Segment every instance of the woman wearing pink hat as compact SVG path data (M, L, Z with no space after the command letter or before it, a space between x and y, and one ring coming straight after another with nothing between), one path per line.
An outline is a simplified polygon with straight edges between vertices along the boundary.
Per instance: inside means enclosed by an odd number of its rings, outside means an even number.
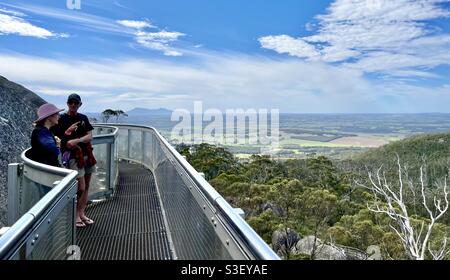
M47 103L41 106L40 106L37 112L38 116L38 120L34 121L35 127L32 133L31 140L31 159L38 162L59 167L61 166L59 158L60 154L60 139L54 136L50 130L51 127L57 125L60 117L58 113L65 109L59 109L53 104Z

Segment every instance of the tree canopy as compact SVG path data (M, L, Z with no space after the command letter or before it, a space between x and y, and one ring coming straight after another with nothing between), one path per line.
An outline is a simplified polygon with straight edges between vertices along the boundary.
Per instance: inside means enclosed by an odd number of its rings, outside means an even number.
M427 172L427 198L437 193L440 189L432 187L435 181L441 182L448 175L450 152L450 133L431 136L423 136L405 140L368 152L353 160L333 161L323 156L318 156L282 161L273 159L264 155L255 155L247 162L240 162L225 148L207 144L191 145L180 144L177 148L197 170L205 173L205 177L216 190L223 195L232 206L242 208L245 212L246 220L263 238L267 243L274 245L272 238L277 231L288 233L293 231L301 237L314 236L314 249L307 257L313 258L322 242L349 251L355 250L361 255L372 256L374 248L379 248L382 259L406 259L411 258L393 227L392 219L387 215L370 211L367 206L377 201L377 195L368 188L362 187L354 182L369 183L368 172L376 167L386 167L385 180L398 187L398 170L394 169L396 162L391 162L397 153L404 163L405 171L410 174L407 188L413 188L419 175L415 173L424 160L428 163L425 168ZM450 236L450 220L448 212L433 224L434 229L429 239L430 251L435 253ZM419 205L412 195L405 196L405 204L412 223L420 228L420 224L429 220L428 211ZM292 259L305 258L304 254L295 249L296 244L290 244L291 248L286 249L287 242L282 257ZM431 253L426 251L424 258L433 259ZM444 249L449 250L450 246L447 241ZM378 209L385 209L381 202Z

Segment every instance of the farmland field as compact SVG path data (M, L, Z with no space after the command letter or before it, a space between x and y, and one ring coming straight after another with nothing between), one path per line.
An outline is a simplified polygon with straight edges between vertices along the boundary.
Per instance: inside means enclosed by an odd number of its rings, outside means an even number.
M336 139L331 141L331 143L337 144L354 147L373 148L379 147L381 146L389 143L390 142L382 139L371 137L356 136L352 136L350 137L344 137Z
M335 158L341 158L353 155L395 141L417 134L450 132L450 114L429 113L425 114L279 114L279 145L275 146L244 143L223 143L224 138L214 138L210 136L203 136L203 141L212 144L220 144L239 157L244 159L253 154L265 153L281 159L306 157L312 155L324 155ZM178 122L170 122L170 114L164 115L149 115L136 117L132 115L122 120L124 122L148 125L156 128L174 145L180 144L180 140L172 139L171 131ZM202 139L201 135L196 134L195 139ZM203 122L203 129L209 123Z

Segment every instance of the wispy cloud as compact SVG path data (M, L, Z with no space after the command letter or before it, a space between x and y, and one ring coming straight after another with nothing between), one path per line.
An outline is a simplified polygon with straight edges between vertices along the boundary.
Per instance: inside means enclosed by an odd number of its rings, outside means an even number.
M119 24L114 20L104 17L90 14L79 11L75 11L67 9L62 9L36 5L28 4L8 4L2 3L3 5L31 14L39 15L45 17L52 18L74 23L73 28L77 29L77 28L99 32L113 33L120 34L128 34L132 33L132 30L123 26Z
M0 6L0 13L5 14L7 14L18 17L24 17L27 16L23 13L17 11L13 11L8 9L2 8Z
M117 1L115 1L113 2L115 6L120 7L120 8L129 10L131 10Z
M67 34L61 34L55 33L44 28L34 25L28 21L23 18L27 16L24 13L3 8L0 8L0 35L8 35L12 34L14 35L34 37L44 39L51 37L67 37Z
M305 58L315 58L320 57L320 53L315 49L315 47L300 38L296 39L286 35L281 35L277 36L268 36L260 38L259 40L263 48L275 50L279 53L289 53L290 55Z
M145 20L146 21L127 20L118 20L117 23L126 27L138 29L151 28L156 28L156 26L152 25L149 21Z
M307 30L315 32L313 35L295 38L287 35L272 35L259 38L262 48L271 49L279 53L284 53L311 61L322 61L332 63L344 63L345 66L360 69L366 72L383 72L390 75L399 75L424 76L428 74L424 70L440 65L450 64L450 34L445 33L432 24L433 20L450 17L450 11L441 4L450 2L446 0L430 0L426 1L406 0L337 0L330 5L325 14L316 16L317 24L308 24Z
M180 36L184 36L185 34L178 32L171 32L165 31L155 32L151 32L137 31L136 34L136 41L141 45L148 48L156 50L163 51L165 55L170 56L181 56L182 53L171 48L168 44L177 41Z
M384 82L379 84L366 80L360 70L333 66L318 62L307 62L297 59L285 59L279 60L226 53L211 53L196 64L180 63L173 63L161 60L149 60L116 59L92 61L43 58L8 54L0 54L1 74L12 80L23 84L49 101L63 106L68 92L78 92L89 99L82 108L89 111L100 111L114 104L120 104L122 109L127 110L137 107L191 108L194 100L203 100L205 107L222 109L231 108L278 108L283 112L317 113L322 112L400 112L435 111L449 112L450 97L448 93L448 87L421 87L399 82Z
M74 11L66 9L61 9L35 5L27 4L18 4L14 5L8 4L7 6L26 12L70 22L77 24L72 27L78 29L90 30L94 32L103 32L134 37L135 42L140 46L153 50L160 51L167 56L181 56L182 52L172 47L171 44L175 43L179 37L184 36L184 33L173 31L161 30L148 20L143 20L123 19L117 20L85 13L81 11ZM149 32L148 29L156 29L156 32Z
M177 41L179 37L186 35L179 32L171 32L163 30L158 32L148 32L144 29L153 28L157 28L148 21L124 20L118 20L117 23L126 27L134 29L135 41L140 45L147 48L155 50L161 51L167 56L181 56L182 53L173 49L169 44Z

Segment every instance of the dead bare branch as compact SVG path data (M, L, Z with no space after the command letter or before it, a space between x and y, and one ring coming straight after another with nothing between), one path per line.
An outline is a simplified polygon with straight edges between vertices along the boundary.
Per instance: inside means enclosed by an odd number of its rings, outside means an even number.
M443 259L450 251L445 251L447 244L447 238L445 237L440 247L434 252L430 247L430 238L437 220L439 220L447 211L449 207L449 193L446 176L444 179L443 189L441 195L433 194L432 199L427 195L424 175L424 166L420 166L420 189L422 204L428 215L427 220L422 220L419 225L414 225L415 221L411 217L405 198L404 189L404 181L406 182L415 200L416 195L413 181L409 178L406 167L403 168L398 154L397 153L398 183L399 183L397 190L387 180L384 172L382 172L382 167L378 168L375 175L368 171L369 186L356 182L357 185L365 188L371 190L375 198L372 204L367 203L367 208L374 213L386 214L391 219L395 222L396 226L390 225L391 229L397 234L402 242L406 252L411 258L419 260L425 259L427 250L433 259ZM427 202L430 200L434 201L431 203Z

